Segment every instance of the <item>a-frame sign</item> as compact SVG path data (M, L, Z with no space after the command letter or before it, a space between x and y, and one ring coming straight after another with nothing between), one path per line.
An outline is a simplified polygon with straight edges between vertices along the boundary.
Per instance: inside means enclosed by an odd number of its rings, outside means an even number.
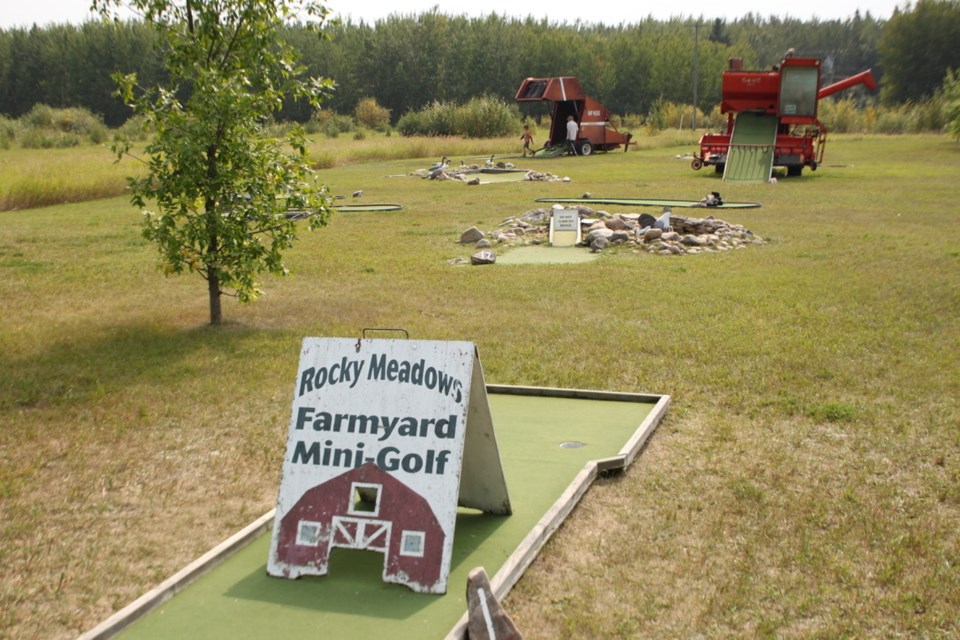
M383 581L403 584L421 593L444 593L447 587L458 504L498 515L512 513L476 346L469 342L369 339L307 338L303 340L267 571L271 575L290 578L327 574L330 553L336 546L384 553Z

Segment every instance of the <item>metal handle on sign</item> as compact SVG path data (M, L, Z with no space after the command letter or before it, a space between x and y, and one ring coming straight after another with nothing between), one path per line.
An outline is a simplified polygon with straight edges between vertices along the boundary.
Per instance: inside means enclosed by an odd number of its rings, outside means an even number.
M356 351L359 352L361 347L361 343L363 339L367 339L367 332L402 332L404 339L409 339L409 334L407 330L400 328L362 328L361 336L356 343Z

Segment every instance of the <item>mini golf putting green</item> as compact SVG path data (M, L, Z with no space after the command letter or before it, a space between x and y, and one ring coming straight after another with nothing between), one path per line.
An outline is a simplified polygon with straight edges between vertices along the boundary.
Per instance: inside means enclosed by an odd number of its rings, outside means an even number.
M524 246L513 248L498 256L496 264L508 265L555 264L572 264L590 262L596 259L599 254L591 252L588 248L581 247Z
M478 178L481 184L523 181L530 170L524 169L513 169L486 168L475 171L464 171L466 175L474 176Z
M242 532L80 638L103 638L122 629L119 636L126 639L312 637L365 638L386 636L399 640L464 636L466 575L477 566L485 567L496 596L502 599L600 472L625 468L631 463L666 412L670 396L488 385L488 397L514 512L512 516L497 516L461 509L458 513L448 592L443 595L425 595L381 581L383 556L379 553L334 549L328 576L283 580L265 575L273 513L267 514Z
M381 204L352 204L334 205L334 209L339 212L389 212L402 211L403 205L392 203L383 203Z
M739 202L726 202L721 205L707 207L699 201L692 200L639 198L635 199L625 198L540 198L535 201L544 203L577 204L596 204L630 206L671 207L682 208L698 208L708 210L725 209L759 208L761 203Z

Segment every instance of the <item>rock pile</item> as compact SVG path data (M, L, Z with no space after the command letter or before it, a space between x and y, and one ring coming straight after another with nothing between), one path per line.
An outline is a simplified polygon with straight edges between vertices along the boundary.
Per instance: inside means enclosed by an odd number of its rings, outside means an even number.
M745 249L752 245L763 245L766 241L741 225L729 223L711 216L701 218L675 215L668 208L657 218L648 214L625 213L611 214L580 205L576 207L580 218L582 240L580 245L596 253L612 246L625 247L635 252L646 252L658 255L683 255L703 253L714 253ZM472 244L490 254L489 246L498 245L503 247L544 244L548 243L551 211L547 209L534 209L519 216L507 218L493 231L485 233L473 226L464 232L458 242L465 244Z
M418 169L406 175L434 180L458 180L470 184L480 184L480 176L483 169L488 168L514 170L513 164L500 162L493 167L482 167L476 164L464 165L456 169L442 168L433 170L425 169ZM551 173L527 170L522 180L529 181L570 182L570 177L560 177Z

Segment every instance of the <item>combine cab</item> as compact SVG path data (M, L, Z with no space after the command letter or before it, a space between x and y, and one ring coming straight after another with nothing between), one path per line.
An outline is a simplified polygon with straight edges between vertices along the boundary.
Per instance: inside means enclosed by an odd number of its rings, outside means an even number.
M562 152L566 138L566 122L568 116L573 116L579 127L579 136L575 144L575 150L578 155L590 155L595 151L607 151L616 149L623 145L625 152L631 143L631 134L620 133L609 121L610 112L607 108L584 93L575 77L528 78L523 81L516 95L516 102L552 102L549 138L545 147L538 155L550 149Z
M820 87L820 59L794 57L789 53L772 71L742 71L742 59L732 58L729 62L729 70L723 73L721 112L728 115L726 133L706 134L701 137L699 155L695 155L691 165L694 170L712 164L727 180L764 181L769 179L774 166L785 167L789 176L800 176L804 167L815 170L822 161L827 131L817 117L817 108L819 100L861 83L871 90L876 89L876 82L869 70L825 87Z

